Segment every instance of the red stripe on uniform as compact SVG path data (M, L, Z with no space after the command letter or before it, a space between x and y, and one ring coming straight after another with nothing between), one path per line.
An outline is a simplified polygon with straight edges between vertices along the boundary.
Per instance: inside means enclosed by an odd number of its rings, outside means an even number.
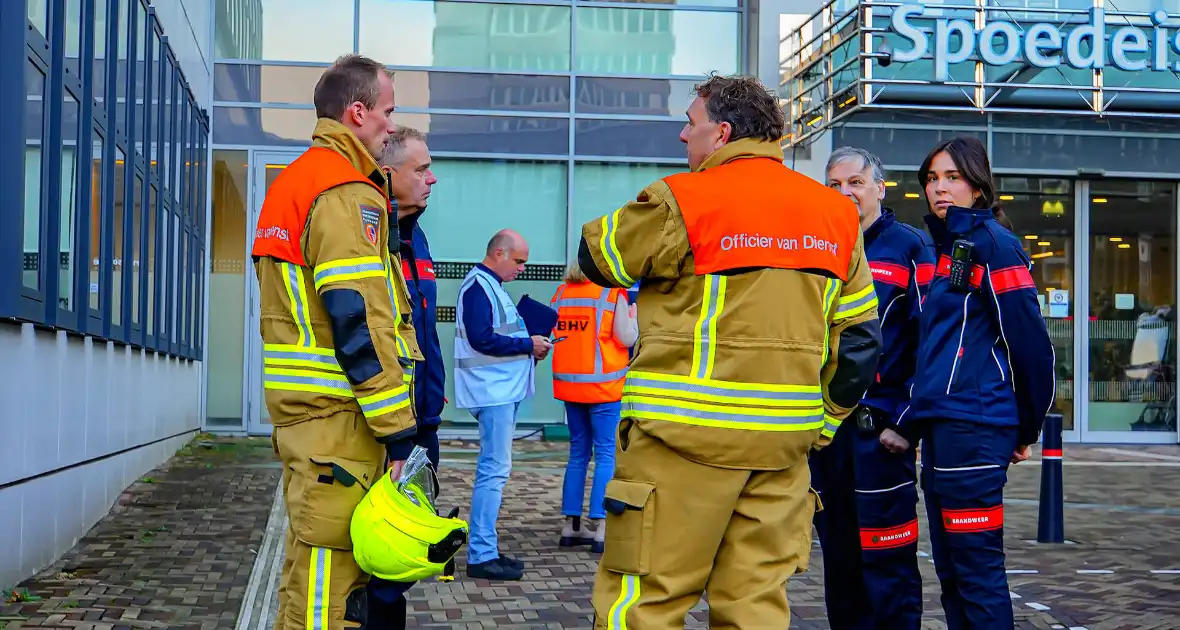
M949 533L976 533L997 530L1003 528L1003 505L990 508L972 509L942 510L943 528Z
M982 280L985 274L985 268L981 265L971 265L970 284L972 288L978 288L982 285ZM951 259L948 255L944 254L940 257L939 262L935 275L943 277L949 276L951 267Z
M871 261L869 264L874 280L904 288L908 287L910 275L910 271L907 267L890 263Z
M416 260L416 266L419 280L436 280L433 262L428 260ZM408 260L402 260L403 274L408 281L413 278Z
M1016 290L1030 288L1035 289L1035 283L1028 269L1024 265L1019 265L991 272L991 282L995 292L998 294Z
M932 281L935 274L935 265L930 263L922 263L917 265L916 277L918 285L927 285Z
M1063 452L1062 449L1042 449L1042 457L1055 457L1059 458L1063 456Z
M908 523L898 526L887 528L860 528L860 540L862 549L888 549L901 547L916 543L918 539L918 520L914 519Z

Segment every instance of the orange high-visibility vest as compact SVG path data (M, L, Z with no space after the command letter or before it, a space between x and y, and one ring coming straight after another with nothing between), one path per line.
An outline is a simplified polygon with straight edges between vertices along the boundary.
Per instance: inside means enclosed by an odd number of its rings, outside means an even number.
M554 344L552 369L554 398L567 402L584 403L603 403L621 401L624 379L629 358L628 348L615 339L613 332L615 306L620 296L626 295L622 289L607 289L588 282L578 283L565 283L558 288L551 302L558 313L558 321L553 333L555 339L566 338Z
M671 189L684 219L693 254L696 276L743 268L770 268L826 271L847 283L852 252L860 227L856 214L826 209L827 200L799 192L809 187L797 185L805 177L771 158L752 158L738 160L697 172L676 174L663 178Z
M386 193L374 182L359 172L344 155L324 147L312 147L289 165L279 174L267 192L259 216L252 252L252 257L269 256L306 267L301 245L301 239L311 207L320 194L336 186L348 183L364 183L376 188L386 200ZM376 243L376 233L371 238Z

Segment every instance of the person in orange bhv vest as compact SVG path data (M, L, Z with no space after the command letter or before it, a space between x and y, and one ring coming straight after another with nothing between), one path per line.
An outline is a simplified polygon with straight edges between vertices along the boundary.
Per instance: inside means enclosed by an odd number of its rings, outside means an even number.
M591 283L623 289L643 280L637 302L643 338L625 376L615 473L605 492L606 533L593 596L596 628L682 629L685 615L707 590L710 627L780 629L790 626L786 584L790 576L808 568L814 512L821 507L809 485L808 453L827 444L864 395L874 376L882 347L873 280L864 251L857 208L846 196L783 165L784 115L775 96L753 77L713 76L698 86L680 140L686 144L690 170L653 182L620 209L583 225L578 261Z
M315 627L330 630L361 627L365 621L364 588L368 579L353 557L350 522L353 511L387 468L395 480L412 449L416 426L413 404L412 365L422 358L410 320L410 305L400 263L389 252L390 210L387 179L377 162L394 127L390 119L395 104L392 80L381 64L359 55L344 56L322 74L313 94L318 119L310 148L281 172L267 192L258 221L252 253L260 289L260 330L264 345L264 390L274 427L274 447L283 465L284 498L290 519L275 630Z
M624 377L629 359L629 349L637 339L636 305L628 303L625 290L606 288L590 283L575 261L569 265L562 285L557 289L551 302L558 314L558 322L553 333L558 341L554 343L552 372L554 398L564 401L570 436L570 452L565 473L562 497L562 511L566 521L559 543L563 547L589 545L596 554L603 551L605 529L602 522L605 517L603 497L614 468L615 433L619 422ZM583 529L581 520L587 470L592 451L595 463L588 515L594 526Z

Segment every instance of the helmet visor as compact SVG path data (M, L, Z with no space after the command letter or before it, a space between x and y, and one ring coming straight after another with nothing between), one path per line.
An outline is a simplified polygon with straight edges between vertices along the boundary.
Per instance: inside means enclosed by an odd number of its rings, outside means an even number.
M398 484L398 490L411 500L414 504L436 513L434 505L438 494L438 483L433 468L430 463L426 450L419 446L415 446L414 450L404 464Z

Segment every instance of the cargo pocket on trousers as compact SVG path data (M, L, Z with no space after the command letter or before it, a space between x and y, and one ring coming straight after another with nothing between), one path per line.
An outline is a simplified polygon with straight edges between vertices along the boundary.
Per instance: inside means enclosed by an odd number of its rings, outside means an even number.
M808 491L808 499L811 503L805 503L804 512L807 513L807 506L812 508L806 525L800 534L799 539L798 563L795 572L796 574L808 571L811 552L813 546L812 533L813 529L810 523L814 522L814 515L819 512L823 511L823 504L818 492L813 488L809 486Z
M651 498L656 487L651 483L613 479L606 486L604 504L607 514L604 551L600 563L604 569L619 573L641 576L647 575L650 571L651 544L655 520L655 501Z
M302 512L298 515L298 522L293 524L296 537L310 546L346 550L352 549L350 530L352 514L365 495L373 480L372 476L378 472L376 465L332 456L311 456L311 478L307 478Z

